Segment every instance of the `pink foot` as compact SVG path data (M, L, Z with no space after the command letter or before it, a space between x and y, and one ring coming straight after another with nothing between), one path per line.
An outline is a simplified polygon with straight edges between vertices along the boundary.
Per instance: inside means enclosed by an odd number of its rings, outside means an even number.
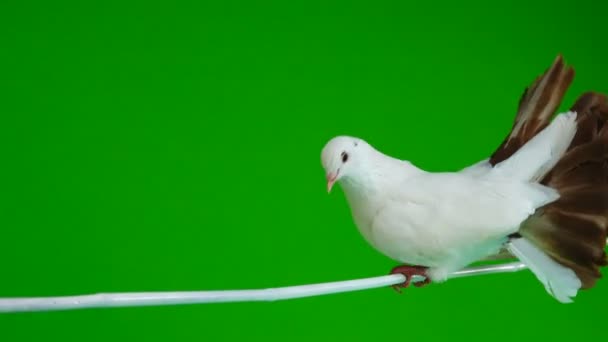
M424 281L414 283L414 286L419 287L425 286L431 282L431 281L426 272L428 268L420 266L414 266L402 265L393 268L389 274L401 274L406 277L406 281L403 283L391 286L399 293L401 293L401 288L407 288L410 284L412 277L416 275L425 277Z

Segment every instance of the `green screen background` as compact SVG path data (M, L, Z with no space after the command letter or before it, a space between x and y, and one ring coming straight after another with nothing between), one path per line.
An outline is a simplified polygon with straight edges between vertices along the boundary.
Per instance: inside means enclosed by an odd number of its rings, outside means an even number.
M509 131L522 90L547 68L559 52L578 72L561 109L566 109L583 90L608 91L607 2L436 3L388 1L348 2L96 2L4 2L0 7L1 36L0 145L2 164L0 171L0 296L49 296L106 292L259 288L341 280L385 274L396 264L370 248L356 231L340 187L327 196L319 151L333 135L348 134L364 138L388 154L408 160L429 171L456 170L488 156ZM454 280L398 295L389 288L272 303L242 303L163 307L101 309L61 312L0 315L1 341L72 341L369 340L496 340L519 339L556 340L605 340L608 280L602 280L594 290L581 292L572 306L554 301L529 272Z

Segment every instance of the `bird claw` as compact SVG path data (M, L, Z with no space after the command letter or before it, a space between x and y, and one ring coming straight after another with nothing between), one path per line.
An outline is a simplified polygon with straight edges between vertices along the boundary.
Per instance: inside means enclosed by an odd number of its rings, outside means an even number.
M412 266L402 265L393 268L389 274L400 274L405 275L406 279L403 283L392 285L392 288L399 293L402 293L401 289L409 287L411 280L413 276L417 275L425 277L425 280L418 282L413 283L415 287L422 287L431 283L431 281L427 274L427 268L420 266Z

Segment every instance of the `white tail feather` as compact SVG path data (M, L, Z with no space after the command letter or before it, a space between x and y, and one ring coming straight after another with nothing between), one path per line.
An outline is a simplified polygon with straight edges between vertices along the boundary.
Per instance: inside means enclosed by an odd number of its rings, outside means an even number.
M573 302L571 298L575 297L582 284L580 280L572 270L559 264L544 253L530 242L524 238L519 238L509 242L508 247L509 251L514 255L532 271L545 287L548 293L562 303L568 303Z

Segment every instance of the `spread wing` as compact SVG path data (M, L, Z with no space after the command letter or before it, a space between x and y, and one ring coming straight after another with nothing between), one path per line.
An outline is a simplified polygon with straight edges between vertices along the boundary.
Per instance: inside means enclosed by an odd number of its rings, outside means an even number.
M489 158L462 170L461 172L476 175L485 173L495 165L509 158L541 131L550 123L574 77L574 72L573 68L566 66L561 55L558 55L551 66L542 74L538 76L530 86L525 89L519 101L518 110L511 130L498 147ZM504 248L499 254L490 256L483 260L495 260L515 257Z
M560 264L573 270L582 282L583 288L592 288L600 276L600 267L608 264L605 249L608 230L608 100L605 95L594 92L588 92L581 95L570 110L576 112L577 133L567 147L566 152L557 163L539 182L558 191L561 197L557 200L540 208L522 224L519 233ZM469 173L481 172L498 164L512 156L549 124L574 76L573 68L565 66L561 56L557 56L552 66L525 91L520 101L518 112L511 131L489 159L465 171ZM509 257L508 252L501 255Z
M548 125L559 106L567 89L573 80L574 74L574 70L564 64L562 56L558 55L550 68L537 78L530 87L526 88L520 100L518 110L512 129L501 144L491 156L488 163L493 166L507 159L511 156L544 128Z

